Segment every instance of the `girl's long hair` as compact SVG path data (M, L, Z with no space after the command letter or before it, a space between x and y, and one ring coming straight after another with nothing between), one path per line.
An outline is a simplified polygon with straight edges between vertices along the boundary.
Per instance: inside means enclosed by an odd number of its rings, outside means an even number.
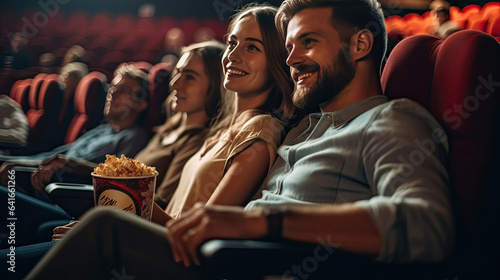
M224 102L220 112L219 123L211 129L215 130L222 130L234 125L233 129L236 133L240 128L237 124L243 124L251 117L258 114L269 113L281 121L287 128L292 119L296 117L296 109L291 99L291 95L293 91L293 82L289 73L289 68L286 63L287 54L284 45L284 40L276 28L274 20L278 8L263 4L254 4L252 3L244 7L231 18L226 36L231 33L237 23L245 17L250 16L254 17L258 24L263 38L264 50L267 59L268 69L274 84L268 98L265 103L255 110L247 111L237 118L235 123L234 117L235 103L235 97L234 93L223 96Z

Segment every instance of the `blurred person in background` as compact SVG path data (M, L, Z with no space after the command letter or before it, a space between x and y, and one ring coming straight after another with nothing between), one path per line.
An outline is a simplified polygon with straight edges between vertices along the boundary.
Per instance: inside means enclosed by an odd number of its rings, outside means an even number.
M82 46L78 45L73 45L66 52L62 62L61 65L63 67L69 63L74 62L79 62L83 63L85 61L86 57L86 51Z
M456 23L450 20L450 5L447 1L437 0L430 3L430 9L435 18L436 24L434 28L430 33L442 39L445 39L452 34L456 32L461 30L460 26Z
M49 52L41 54L39 60L39 66L43 67L42 68L41 72L49 74L49 73L53 73L51 68L55 66L55 57L53 53Z
M175 27L168 30L165 35L164 40L164 47L163 51L159 54L159 58L158 60L163 62L163 58L168 55L176 56L177 60L180 56L180 53L183 46L185 46L185 35L183 30L179 27ZM175 65L176 61L175 63L172 65Z
M0 58L0 68L10 68L19 70L32 66L34 61L33 54L27 49L28 39L23 33L19 31L14 33L10 35L10 48L1 53Z
M29 133L29 127L27 118L21 107L17 102L6 95L0 95L0 141L12 142L17 143L26 143Z
M90 161L95 163L104 162L106 154L124 154L128 157L134 157L149 141L149 133L142 124L146 121L149 96L149 85L146 73L129 64L123 64L118 67L117 73L112 82L107 97L104 113L106 122L87 132L72 143L58 147L51 151L31 156L0 156L0 161L5 161L0 168L0 184L7 185L8 171L15 166L27 166L38 167L37 173L53 173L59 170L66 172L77 171L82 161ZM41 199L47 200L45 193L30 186L17 186L18 190ZM36 178L45 178L45 176L40 176Z

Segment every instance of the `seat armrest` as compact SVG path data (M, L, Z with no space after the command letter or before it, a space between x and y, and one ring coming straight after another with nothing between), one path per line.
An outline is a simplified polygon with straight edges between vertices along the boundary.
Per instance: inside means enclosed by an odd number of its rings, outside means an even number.
M21 172L22 173L26 173L31 175L31 173L35 172L37 169L37 167L28 166L16 165L18 166L14 166L12 169L16 171L16 175L17 174Z
M0 150L1 150L7 153L7 155L18 156L25 156L32 155L52 150L55 146L53 145L37 143L26 143L4 142L0 142Z
M50 183L45 189L45 191L50 198L72 217L77 219L86 211L94 206L94 194L92 185L83 184L61 183Z
M453 274L450 270L450 263L430 264L389 264L378 262L367 256L349 253L322 244L291 243L281 243L246 240L212 240L207 242L200 247L200 253L202 261L215 279L330 279L445 279Z
M20 142L4 141L0 141L0 150L18 149L20 149L25 147L29 144L26 142Z
M37 170L37 168L36 167L24 166L15 166L11 169L15 171L16 185L18 187L19 187L24 190L27 194L31 196L35 196L31 181L31 174Z
M91 185L92 183L92 178L90 174L86 175L82 175L76 174L69 172L60 172L56 171L52 177L50 182L63 183L69 183L76 184L81 185L79 184L87 185Z

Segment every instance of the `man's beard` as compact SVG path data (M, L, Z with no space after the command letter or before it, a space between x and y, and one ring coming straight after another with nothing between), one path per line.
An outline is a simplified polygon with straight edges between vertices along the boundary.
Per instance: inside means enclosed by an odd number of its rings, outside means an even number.
M293 102L298 108L302 108L307 113L320 111L319 110L320 105L327 103L338 97L340 93L352 80L355 74L355 70L350 61L349 55L345 55L343 51L340 51L333 63L328 65L321 71L317 72L317 80L311 87L303 86L296 86L293 95ZM317 70L320 66L316 64L317 65L301 66L297 67L297 71L309 72Z

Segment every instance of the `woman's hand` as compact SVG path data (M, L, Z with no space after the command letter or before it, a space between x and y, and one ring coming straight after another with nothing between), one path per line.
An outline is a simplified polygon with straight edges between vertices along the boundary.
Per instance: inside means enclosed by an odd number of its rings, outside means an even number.
M209 205L205 206L199 202L181 218L177 220L171 220L166 223L166 227L168 231L167 238L171 246L174 258L176 262L184 261L185 266L189 266L192 262L197 265L200 265L199 259L197 255L197 249L205 241L216 238L233 239L255 239L263 237L267 232L267 222L261 209L249 211L244 211L242 207Z
M59 240L64 237L67 232L76 225L79 221L73 221L63 226L59 226L55 228L54 227L52 239L53 241L58 240Z
M43 191L45 187L50 181L55 172L61 169L66 166L68 159L62 156L57 155L57 156L51 158L45 161L39 165L37 170L32 173L31 179L32 185L36 191Z

